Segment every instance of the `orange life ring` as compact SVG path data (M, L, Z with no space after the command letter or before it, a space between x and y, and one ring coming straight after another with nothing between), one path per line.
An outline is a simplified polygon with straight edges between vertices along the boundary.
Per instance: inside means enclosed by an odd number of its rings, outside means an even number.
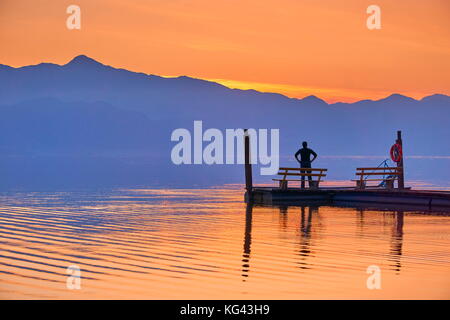
M390 150L390 154L391 158L394 162L400 162L402 158L402 146L398 143L397 143L393 145L392 146Z

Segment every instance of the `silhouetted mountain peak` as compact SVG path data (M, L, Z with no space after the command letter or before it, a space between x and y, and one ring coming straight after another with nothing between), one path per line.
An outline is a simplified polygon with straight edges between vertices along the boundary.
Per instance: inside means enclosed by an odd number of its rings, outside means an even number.
M377 101L382 101L399 102L411 102L418 101L410 97L405 96L400 94L394 93L385 98L384 98Z
M104 65L91 58L85 55L79 55L74 58L68 63L64 66L102 66Z
M300 100L303 102L312 103L328 105L325 101L313 95L310 95Z
M0 65L0 70L10 70L14 69L14 68L7 65L1 64Z
M434 95L427 96L422 98L421 101L426 102L450 102L450 96L449 96L442 94L432 94Z

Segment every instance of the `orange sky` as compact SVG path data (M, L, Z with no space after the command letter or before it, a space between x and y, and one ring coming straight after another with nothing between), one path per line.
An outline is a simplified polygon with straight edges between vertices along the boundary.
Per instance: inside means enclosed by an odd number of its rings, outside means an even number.
M136 71L167 76L186 75L220 82L231 87L279 92L295 98L313 94L329 101L351 101L368 98L380 98L395 92L418 98L435 93L450 94L450 2L446 0L370 1L356 0L99 0L0 0L0 63L15 66L34 64L44 61L64 64L78 54L85 54L103 63ZM368 30L366 26L366 7L374 3L381 7L382 30ZM74 3L81 7L81 30L67 30L66 25L66 7Z

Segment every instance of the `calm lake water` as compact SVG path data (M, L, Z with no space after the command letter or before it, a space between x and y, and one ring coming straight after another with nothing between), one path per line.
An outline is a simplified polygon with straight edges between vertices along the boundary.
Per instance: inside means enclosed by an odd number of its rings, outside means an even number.
M193 299L251 299L382 298L427 298L450 299L450 212L399 211L340 206L319 205L279 207L247 206L243 201L243 192L240 185L207 189L146 189L83 193L71 192L49 193L2 193L0 197L0 299L94 299L98 298ZM81 269L81 289L68 290L66 283L68 278L67 267L75 265ZM368 290L367 284L369 266L379 266L381 289Z

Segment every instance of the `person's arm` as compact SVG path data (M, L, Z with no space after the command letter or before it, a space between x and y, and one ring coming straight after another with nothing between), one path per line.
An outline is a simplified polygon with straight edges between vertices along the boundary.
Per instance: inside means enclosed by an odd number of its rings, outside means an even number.
M313 150L311 150L312 156L313 154L313 159L310 161L312 162L316 159L318 155L317 156L317 152L316 154Z
M296 161L297 160L300 164L301 161L298 159L298 155L300 154L300 148L295 154Z

